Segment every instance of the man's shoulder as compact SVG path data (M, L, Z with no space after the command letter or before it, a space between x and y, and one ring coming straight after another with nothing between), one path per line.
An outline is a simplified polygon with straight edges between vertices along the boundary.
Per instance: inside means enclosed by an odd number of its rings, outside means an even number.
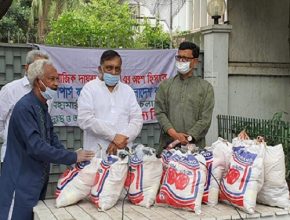
M175 77L170 78L166 79L161 82L163 84L167 84L173 81Z
M100 80L97 78L92 80L91 80L83 85L83 88L94 88L96 85L96 83L97 85Z
M125 83L121 82L119 82L119 87L125 90L131 90L129 91L133 90L132 87Z
M26 104L27 102L27 104L34 103L36 98L32 91L28 93L23 95L19 100L18 102L22 102Z
M199 80L199 84L203 87L209 88L207 87L212 87L212 84L206 80L203 79L199 77L197 77L197 80Z
M21 79L17 79L12 81L8 83L3 86L2 90L6 89L7 90L11 90L19 88L21 86L25 87L24 86L24 82L25 78L19 78Z
M170 85L173 81L175 77L171 77L173 78L169 78L162 81L159 86L164 87L166 87Z
M16 102L14 109L21 109L21 112L23 109L27 109L30 110L31 108L31 104L34 103L34 98L31 93L27 93L29 94L26 94L22 97L20 98L18 102Z

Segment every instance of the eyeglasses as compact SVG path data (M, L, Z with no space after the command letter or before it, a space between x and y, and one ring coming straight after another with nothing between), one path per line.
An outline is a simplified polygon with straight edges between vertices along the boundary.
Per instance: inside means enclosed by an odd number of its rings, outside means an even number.
M175 58L177 61L181 61L186 62L191 61L191 60L196 58L192 57L187 57L176 55Z

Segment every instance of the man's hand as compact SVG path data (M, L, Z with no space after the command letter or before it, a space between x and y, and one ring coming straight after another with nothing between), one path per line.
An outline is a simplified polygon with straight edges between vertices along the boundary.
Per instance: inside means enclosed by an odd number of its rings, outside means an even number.
M112 142L111 142L108 147L106 151L107 154L110 155L116 155L117 153L118 147Z
M128 143L128 139L130 139L126 136L121 134L116 134L113 141L112 142L119 148L117 149L121 149L125 148L125 147Z
M77 162L88 161L92 159L95 155L96 154L92 151L84 150L78 150L77 152L76 150L77 156Z
M167 130L167 132L169 136L175 140L179 140L182 145L184 145L188 144L188 142L187 137L190 136L186 134L181 132L180 133L175 131L175 129L171 128Z

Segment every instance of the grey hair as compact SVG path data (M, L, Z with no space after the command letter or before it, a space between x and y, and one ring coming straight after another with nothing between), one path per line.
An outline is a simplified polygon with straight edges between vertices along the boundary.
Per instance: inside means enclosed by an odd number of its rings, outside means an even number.
M27 73L27 77L30 84L33 88L33 86L35 79L39 78L43 78L44 74L44 69L46 65L50 65L53 66L53 63L51 61L44 59L40 59L35 61L31 64L30 63Z
M34 62L37 57L39 57L45 59L49 59L49 57L45 52L38 50L32 50L28 52L26 58L26 64L29 65Z

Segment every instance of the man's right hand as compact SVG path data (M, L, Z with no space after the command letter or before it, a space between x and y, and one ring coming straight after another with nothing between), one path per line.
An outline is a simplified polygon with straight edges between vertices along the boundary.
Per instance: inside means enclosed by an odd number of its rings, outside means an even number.
M180 133L175 131L175 129L171 128L167 131L167 132L171 138L173 138L175 140L179 140L182 145L185 145L189 143L187 139L188 136L190 136L186 134L181 132Z
M125 148L128 143L128 139L130 139L126 136L121 134L116 134L113 141L112 142L119 148L117 149L121 149Z
M95 155L96 154L92 151L84 150L78 150L77 152L76 150L77 156L77 162L88 161L92 159Z
M109 155L117 155L117 153L118 147L112 142L111 142L108 147L106 153Z

